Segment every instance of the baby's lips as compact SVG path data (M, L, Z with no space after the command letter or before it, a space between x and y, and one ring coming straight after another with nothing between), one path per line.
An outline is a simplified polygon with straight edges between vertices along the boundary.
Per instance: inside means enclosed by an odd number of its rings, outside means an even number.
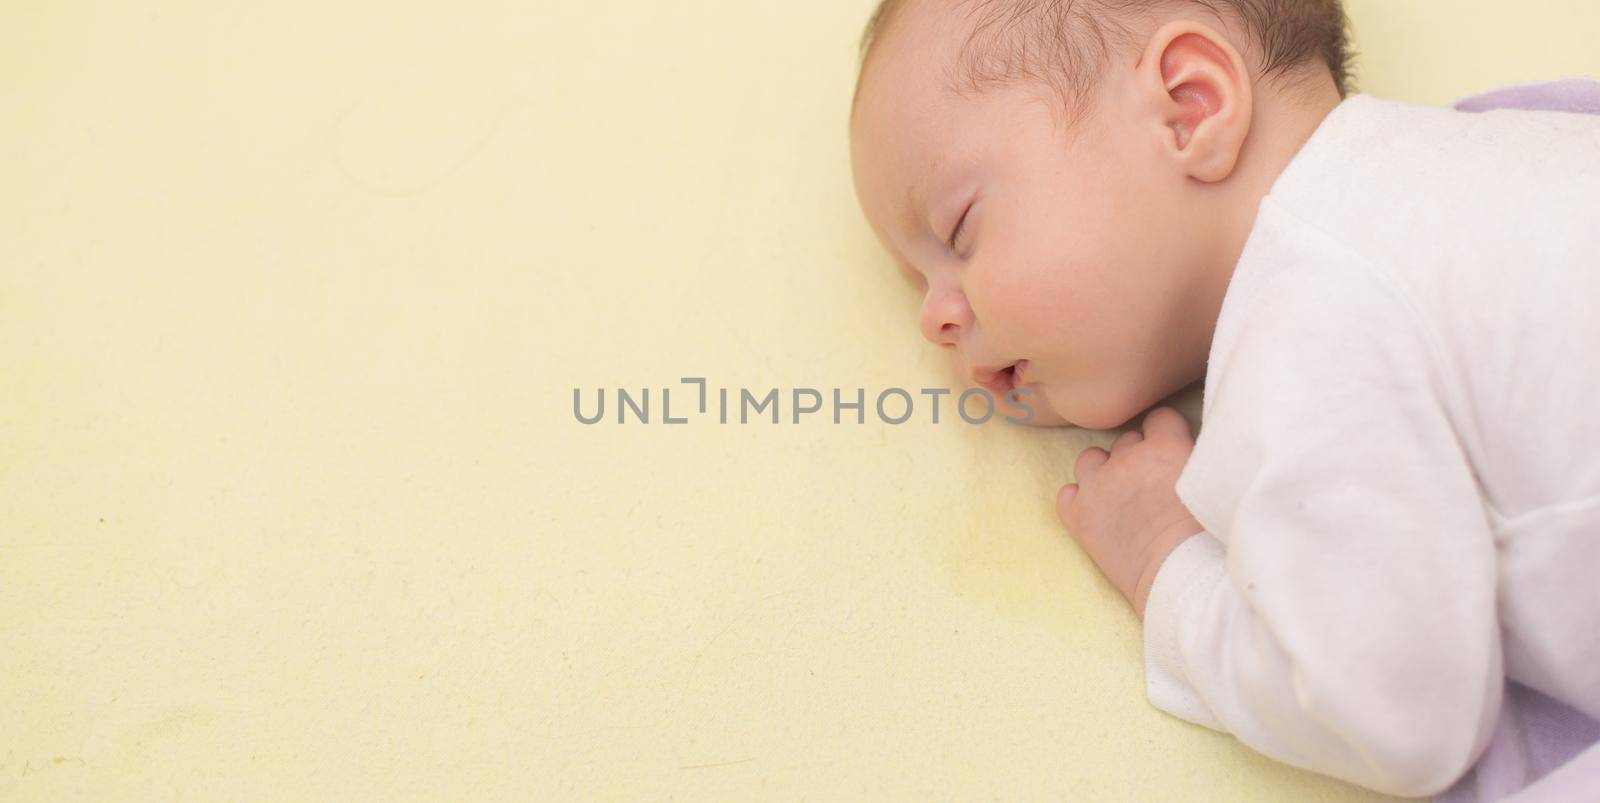
M1013 365L1007 365L995 368L974 367L971 373L973 383L987 390L994 396L1003 397L1013 389L1014 383Z

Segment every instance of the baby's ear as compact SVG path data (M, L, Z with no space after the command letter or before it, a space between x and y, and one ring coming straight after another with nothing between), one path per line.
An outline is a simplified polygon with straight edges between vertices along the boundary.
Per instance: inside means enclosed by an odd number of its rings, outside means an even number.
M1222 181L1232 174L1252 122L1253 102L1251 77L1242 56L1224 36L1203 24L1189 19L1164 24L1151 38L1136 69L1137 80L1163 128L1164 145L1191 177L1208 182Z

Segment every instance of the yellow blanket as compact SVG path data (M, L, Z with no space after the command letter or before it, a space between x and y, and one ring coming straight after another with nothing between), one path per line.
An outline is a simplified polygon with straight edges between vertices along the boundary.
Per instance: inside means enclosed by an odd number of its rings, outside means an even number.
M871 0L562 3L169 2L5 4L0 25L0 411L0 798L133 800L548 799L1369 799L1362 791L1260 758L1232 739L1159 714L1143 698L1140 631L1130 611L1055 522L1051 502L1079 450L1116 434L952 422L883 424L872 404L882 389L952 386L944 356L918 340L913 299L871 237L852 196L844 134L857 38ZM1511 82L1600 71L1592 0L1351 0L1365 89L1432 102ZM783 422L738 423L740 392L775 389ZM616 423L617 388L651 392L648 423ZM832 423L832 389L865 395L867 424ZM818 388L825 411L791 422L794 388ZM603 387L608 418L585 426L573 414L576 389L589 411ZM730 424L717 415L721 388L734 391Z

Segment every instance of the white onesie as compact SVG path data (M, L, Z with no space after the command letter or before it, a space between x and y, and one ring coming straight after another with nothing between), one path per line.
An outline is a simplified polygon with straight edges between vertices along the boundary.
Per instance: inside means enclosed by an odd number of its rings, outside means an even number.
M1469 769L1491 739L1508 678L1600 719L1600 118L1551 112L1464 113L1355 95L1336 108L1270 189L1227 291L1209 357L1200 434L1175 490L1207 531L1184 542L1159 569L1147 603L1144 638L1148 696L1155 706L1184 719L1230 733L1273 758L1385 792L1413 796L1439 793Z

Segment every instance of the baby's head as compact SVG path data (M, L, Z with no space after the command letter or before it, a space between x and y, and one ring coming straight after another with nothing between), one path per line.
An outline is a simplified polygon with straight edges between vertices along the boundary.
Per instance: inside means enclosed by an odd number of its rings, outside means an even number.
M1038 423L1068 423L1101 430L1118 426L1202 376L1221 301L1261 200L1279 173L1344 93L1346 25L1338 0L885 0L868 27L850 134L856 191L872 228L912 283L925 292L920 324L926 338L954 350L960 372L999 395L1025 386Z

